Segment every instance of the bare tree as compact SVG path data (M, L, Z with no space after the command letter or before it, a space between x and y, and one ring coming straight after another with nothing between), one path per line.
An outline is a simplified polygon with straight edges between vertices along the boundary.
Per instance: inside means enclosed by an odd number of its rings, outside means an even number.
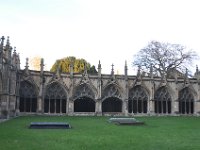
M152 65L153 71L153 72L159 75L170 75L170 72L172 72L175 70L181 72L187 68L190 68L193 61L195 59L198 57L196 53L194 51L190 50L187 51L186 47L183 46L179 44L162 43L157 41L151 41L147 46L139 51L134 57L133 65L139 66L143 69L145 70L149 70Z

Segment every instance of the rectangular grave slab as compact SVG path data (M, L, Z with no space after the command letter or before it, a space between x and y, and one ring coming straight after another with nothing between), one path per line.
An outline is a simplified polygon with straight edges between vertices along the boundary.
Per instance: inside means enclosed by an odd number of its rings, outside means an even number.
M70 129L71 127L69 123L59 122L31 122L29 128L32 129Z
M142 125L145 123L140 121L139 121L134 118L111 118L110 117L109 122L114 123L120 125Z

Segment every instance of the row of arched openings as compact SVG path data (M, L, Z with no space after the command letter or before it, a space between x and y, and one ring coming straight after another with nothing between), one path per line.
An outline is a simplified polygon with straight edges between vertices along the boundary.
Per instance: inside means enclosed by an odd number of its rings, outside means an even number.
M65 89L57 83L55 82L46 87L46 91L44 97L44 113L66 113L67 97ZM139 113L148 113L148 92L142 86L138 85L129 90L128 108L128 112L136 114ZM19 92L20 96L20 107L19 105L20 112L37 112L37 93L34 86L29 82L23 80L20 84L20 88ZM154 112L160 114L170 114L172 111L172 99L169 92L166 87L161 87L155 92L154 99ZM107 90L104 94L109 96L103 100L102 105L102 112L122 112L122 101L119 96L113 95L113 91L118 94L120 93L113 87L108 87L112 90ZM194 98L189 89L190 88L185 88L179 92L179 113L184 114L193 114L194 110ZM95 112L95 102L93 98L86 96L88 95L78 96L74 103L74 112ZM87 93L87 89L83 92Z

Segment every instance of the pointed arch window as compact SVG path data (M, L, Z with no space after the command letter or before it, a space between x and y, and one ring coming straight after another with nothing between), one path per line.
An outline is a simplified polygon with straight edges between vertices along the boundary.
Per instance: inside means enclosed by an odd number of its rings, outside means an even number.
M147 113L147 106L148 108L147 103L148 99L146 90L141 86L140 85L133 87L129 92L128 108L128 112L131 113Z
M64 90L58 83L55 82L47 86L46 91L44 102L44 112L47 113L66 113L66 102L67 98L66 93Z
M30 82L26 81L22 81L20 84L20 88L19 92L20 98L20 108L19 106L20 112L36 112L37 108L37 96L36 91L34 87Z
M154 97L155 103L154 102L155 108L155 113L165 114L167 113L171 113L171 97L166 87L162 87L158 89L155 93Z
M183 89L179 92L179 113L184 114L193 114L194 112L194 98L188 87L187 87Z

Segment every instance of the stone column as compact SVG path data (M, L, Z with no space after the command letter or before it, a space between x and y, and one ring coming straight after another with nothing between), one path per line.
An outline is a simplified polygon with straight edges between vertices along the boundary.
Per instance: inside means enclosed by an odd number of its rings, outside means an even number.
M124 99L122 102L122 113L126 116L128 116L128 99Z
M146 112L150 115L154 115L155 113L155 109L154 102L155 104L154 97L154 83L152 80L150 84L151 86L151 90L150 88L151 91L149 96L148 105L148 112Z
M200 115L200 100L195 100L194 103L194 114L198 116Z
M100 99L96 99L98 100L95 100L95 112L97 116L102 116L102 103Z
M172 115L176 115L179 114L179 105L178 94L178 90L176 89L175 88L176 92L175 90L175 95L172 96L171 109L171 111Z
M177 100L173 101L172 102L172 114L176 115L177 114L179 113L179 101Z
M44 88L45 80L43 72L44 68L44 60L42 57L40 65L40 84L39 93L37 101L37 112L39 113L43 113L44 111L43 103L44 99Z
M43 86L44 85L40 84L39 95L37 101L37 112L40 113L44 112L42 107L43 93Z
M148 102L148 108L149 106L148 113L150 115L154 115L155 113L155 108L154 103L156 102L152 99L151 98Z
M74 101L71 99L69 99L68 106L69 106L68 109L68 115L72 116L74 113Z

